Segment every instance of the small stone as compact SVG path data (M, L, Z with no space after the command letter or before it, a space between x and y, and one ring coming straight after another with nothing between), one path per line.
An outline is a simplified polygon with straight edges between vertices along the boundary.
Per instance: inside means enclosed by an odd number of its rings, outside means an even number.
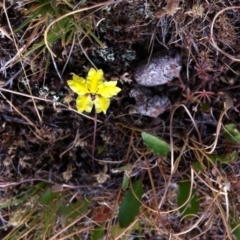
M155 86L164 84L172 80L176 77L179 78L182 65L181 57L178 51L171 49L173 50L165 51L165 50L160 52L154 53L149 61L146 59L139 63L139 65L135 68L134 73L134 77L138 84L145 86Z
M151 91L150 89L145 88L133 88L130 92L130 96L134 98L135 98L136 104L130 108L129 114L135 114L135 113L156 118L157 117L166 110L166 109L170 104L170 103L169 99L165 96L159 97L161 96L156 95L152 96Z

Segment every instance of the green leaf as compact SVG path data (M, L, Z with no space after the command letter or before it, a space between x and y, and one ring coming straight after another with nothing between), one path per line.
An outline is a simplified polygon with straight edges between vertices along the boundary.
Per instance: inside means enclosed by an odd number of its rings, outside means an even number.
M130 226L132 227L126 231L126 229L124 228L120 228L119 223L115 224L111 229L112 239L119 239L128 240L130 235L134 234L134 235L138 234L139 235L143 235L142 230L143 230L141 222L139 221L140 220L136 221L134 225ZM122 237L122 238L119 237L123 236ZM124 236L126 237L123 237Z
M119 219L119 224L121 228L125 228L131 224L134 220L134 219L139 212L139 207L140 209L141 203L139 200L140 200L143 194L143 191L142 182L139 180L132 184L132 188L129 188L126 192L124 196L124 198L120 206L118 217ZM134 195L135 193L136 197Z
M98 145L97 150L98 154L100 154L105 150L105 146L103 145Z
M127 188L128 188L129 182L129 177L127 173L125 171L122 184L122 188L125 192Z
M223 131L223 135L229 142L234 143L240 143L240 133L237 128L237 125L233 123L229 124L228 124L224 126L225 128L224 133Z
M236 150L231 153L219 155L215 154L213 154L209 156L212 161L214 162L219 161L221 163L228 164L228 163L236 161L238 158L238 153Z
M125 165L121 167L110 170L114 173L124 172L124 175L122 184L122 188L125 192L127 188L128 188L130 176L131 176L131 172L133 168L133 166L129 164L127 165Z
M234 228L234 231L232 232L234 236L235 236L237 240L240 240L240 226L237 226L240 224L239 217L238 217L236 212L231 212L233 213L230 213L231 218L230 222L230 226L233 231Z
M192 193L190 193L191 188L191 184L190 180L180 181L177 195L177 203L178 207L182 206L179 210L182 216L188 219L192 218L193 217L198 213L199 207L199 200L197 195L195 191L193 190L192 189ZM189 201L187 202L188 197L189 199L189 194L191 194L191 196ZM185 204L184 205L184 206L181 205Z
M88 208L89 202L85 200L83 201L79 201L75 203L67 205L68 206L60 206L57 212L58 216L60 217L64 220L74 219L87 211L87 206Z
M110 170L114 173L117 173L125 171L127 172L131 172L133 167L132 165L128 164L129 165L125 165L121 167Z
M200 108L201 106L201 110L205 112L209 112L210 108L210 107L209 103L201 103Z
M112 238L113 239L119 239L117 238L125 232L125 229L120 228L119 223L115 224L117 225L112 226L111 230Z
M43 205L47 205L51 204L52 201L57 199L59 195L59 192L53 192L53 191L49 189L50 190L47 190L44 194L40 196L39 201L40 204Z
M96 240L103 239L103 238L105 235L105 227L104 227L106 223L105 222L103 223L99 226L92 230L91 238L92 240Z
M195 171L198 172L202 172L203 170L202 162L201 164L199 161L194 161L196 162L193 162L192 166Z
M238 240L240 240L240 227L237 227L232 233L236 238Z
M145 132L141 133L144 144L153 152L153 153L161 156L166 155L169 153L170 149L170 147L168 143L160 138L156 136L149 134Z

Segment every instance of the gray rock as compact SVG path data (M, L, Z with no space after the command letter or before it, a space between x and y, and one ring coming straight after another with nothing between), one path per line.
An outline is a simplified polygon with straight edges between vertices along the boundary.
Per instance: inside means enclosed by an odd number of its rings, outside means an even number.
M172 50L167 51L163 50L164 51L154 53L149 61L146 59L139 63L139 65L135 68L134 73L134 77L138 84L145 86L155 86L164 84L172 80L176 77L178 78L179 77L182 66L181 56L180 55L178 51L172 49Z
M130 92L130 96L135 98L136 102L136 105L132 106L129 111L129 114L135 114L135 113L139 114L156 118L159 114L163 113L170 104L170 103L169 99L165 96L160 96L156 95L152 96L151 91L150 89L137 87L139 88L133 88Z

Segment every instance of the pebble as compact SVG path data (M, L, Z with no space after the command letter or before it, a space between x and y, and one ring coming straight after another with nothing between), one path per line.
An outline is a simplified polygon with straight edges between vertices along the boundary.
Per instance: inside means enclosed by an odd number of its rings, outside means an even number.
M150 86L148 87L160 85L167 83L175 78L179 78L181 69L182 67L182 61L181 56L177 50L172 49L167 51L165 50L152 54L151 58L146 59L139 63L139 65L135 68L134 73L134 77L137 83L144 86Z
M130 108L129 113L130 114L139 114L155 118L166 110L166 109L170 104L170 100L165 96L152 95L152 93L150 89L141 87L142 88L138 87L137 88L133 88L130 92L130 97L131 97L135 98L136 104Z

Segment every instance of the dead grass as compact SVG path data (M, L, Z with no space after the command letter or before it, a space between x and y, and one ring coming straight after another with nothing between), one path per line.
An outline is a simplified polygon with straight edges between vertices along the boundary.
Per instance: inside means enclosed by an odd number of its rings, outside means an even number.
M239 134L239 55L239 15L240 7L238 1L182 1L178 0L158 1L132 1L80 2L72 0L50 1L23 0L16 3L4 0L0 5L1 14L0 27L1 40L0 63L0 128L1 136L0 161L0 238L5 240L26 239L218 239L240 239L239 228ZM129 113L129 109L135 102L128 94L134 86L133 70L139 61L150 56L152 52L178 47L182 55L183 67L180 78L166 85L154 88L154 93L168 97L172 106L156 119ZM76 111L74 95L65 83L73 72L84 77L91 66L103 69L107 79L117 79L122 91L111 103L107 115L99 114L94 126L94 114L80 114ZM137 216L127 228L120 228L118 218L119 207L124 197L123 176L128 178L131 184L140 179L143 184L144 194L140 201L142 206ZM170 144L170 155L156 156L143 144L141 135L143 131L159 136ZM194 195L198 195L199 209L196 214L184 217L181 210ZM186 178L191 181L189 195L181 207L178 203L179 186ZM228 124L236 124L231 131Z

